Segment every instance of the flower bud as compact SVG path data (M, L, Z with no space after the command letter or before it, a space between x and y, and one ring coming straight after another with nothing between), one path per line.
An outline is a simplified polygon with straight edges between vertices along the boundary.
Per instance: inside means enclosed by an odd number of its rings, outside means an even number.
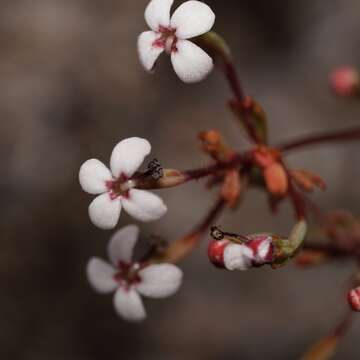
M225 239L221 240L214 240L209 243L208 248L208 255L209 259L216 267L221 268L225 268L224 259L224 251L226 247L229 243L229 241Z
M253 262L254 266L260 266L273 261L274 255L274 251L273 236L270 234L255 234L247 236L251 239L246 245L253 251L254 257Z
M358 287L349 291L347 296L349 305L352 309L353 310L358 312L359 310L360 312L360 287Z
M360 79L359 74L357 70L350 66L343 66L336 69L331 73L330 78L330 85L335 94L342 97L348 97L357 95L359 93L360 85Z

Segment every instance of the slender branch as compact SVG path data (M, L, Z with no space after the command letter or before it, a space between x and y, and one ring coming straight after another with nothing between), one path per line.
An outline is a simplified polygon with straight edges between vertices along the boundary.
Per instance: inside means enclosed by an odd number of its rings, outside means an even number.
M339 142L360 140L360 127L358 126L346 130L327 133L311 136L307 136L288 142L283 143L276 146L275 147L283 153L292 151L293 150L313 145L318 145L326 143Z
M326 254L327 256L331 256L333 258L345 258L350 256L351 255L349 251L343 250L331 244L326 244L316 243L312 242L312 243L305 242L302 249L306 250L317 251Z
M235 98L235 99L241 103L245 100L246 96L236 70L231 60L225 60L224 63L224 72L226 76L227 80Z
M162 255L159 260L163 262L177 263L183 259L192 252L194 248L198 245L207 229L212 225L215 220L220 214L225 207L225 202L223 198L218 199L213 207L201 223L196 226L189 234L173 242Z
M231 51L224 39L214 32L209 32L199 37L194 40L194 41L203 48L215 59L215 63L224 73L237 105L242 113L242 122L247 131L250 138L257 143L259 140L254 127L249 110L245 107L243 105L246 99L246 94L243 88L234 65Z
M183 171L186 176L186 181L197 180L201 178L205 177L209 175L213 175L224 170L235 168L250 161L249 153L244 153L242 154L236 154L230 161L224 162L219 162L211 166L198 169Z
M343 337L347 332L349 329L353 319L354 312L350 310L348 311L347 311L344 317L340 322L334 331L334 335L339 337Z

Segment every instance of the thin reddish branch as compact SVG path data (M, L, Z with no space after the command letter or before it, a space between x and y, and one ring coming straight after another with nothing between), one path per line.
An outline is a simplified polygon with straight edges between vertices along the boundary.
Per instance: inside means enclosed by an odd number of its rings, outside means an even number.
M345 258L351 256L350 252L339 248L331 244L314 243L314 242L308 243L310 242L305 242L302 249L306 250L317 251L322 253L333 258Z
M246 100L246 95L239 78L235 67L233 63L228 58L224 60L223 69L230 88L237 103L239 108L242 109L243 118L243 122L246 129L250 137L254 142L258 143L258 137L251 119L251 115L248 109L243 105Z
M198 245L207 229L209 228L220 214L225 207L225 203L224 199L220 198L216 202L204 219L187 235L173 242L167 249L164 253L159 260L163 262L167 262L176 263L180 261L185 258L188 254L192 252L194 248Z
M183 172L186 177L186 181L197 180L204 177L217 174L219 172L230 169L239 167L241 165L247 164L252 160L248 153L243 153L241 154L239 153L234 155L230 161L222 162L217 162L216 164L206 167L197 169L189 170Z
M334 331L334 336L341 337L342 337L346 334L349 329L353 319L354 312L350 310L348 310L344 317L340 322Z
M311 136L305 136L301 138L288 142L283 143L276 146L275 147L283 153L288 152L313 145L318 145L326 143L341 142L349 141L360 140L360 127L358 126L346 130L338 131L327 133Z
M240 103L244 101L246 96L241 84L241 83L238 77L237 72L233 64L229 61L225 61L224 66L224 71L230 87L236 100L238 100Z

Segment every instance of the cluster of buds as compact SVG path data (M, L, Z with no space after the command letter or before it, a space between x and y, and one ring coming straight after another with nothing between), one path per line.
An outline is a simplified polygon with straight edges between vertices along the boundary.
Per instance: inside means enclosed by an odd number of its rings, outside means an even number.
M284 167L281 156L280 152L276 149L270 148L266 146L259 146L253 151L253 155L254 163L261 169L266 186L269 193L275 196L281 197L287 194L289 186L288 176Z
M224 232L217 227L213 227L211 230L211 235L214 240L209 243L208 250L208 255L211 262L217 267L229 270L239 270L243 271L247 270L251 267L256 267L271 263L273 259L274 254L273 235L269 234L259 234L247 236L243 236Z
M221 183L221 195L229 207L235 207L239 201L243 186L242 180L240 176L240 169L235 167L230 169L225 170L210 181L209 186L210 187L215 183ZM235 151L225 144L220 132L216 130L211 130L205 131L199 133L198 137L201 142L201 146L203 151L211 156L212 159L219 163L232 161L236 155Z
M259 234L253 234L245 236L222 231L219 227L213 227L211 230L211 235L213 239L209 244L208 249L208 256L210 261L217 267L229 270L238 270L245 271L253 267L259 267L267 264L275 268L283 265L295 255L300 247L305 237L307 227L305 221L301 221L295 225L291 234L288 239L274 234L265 233Z

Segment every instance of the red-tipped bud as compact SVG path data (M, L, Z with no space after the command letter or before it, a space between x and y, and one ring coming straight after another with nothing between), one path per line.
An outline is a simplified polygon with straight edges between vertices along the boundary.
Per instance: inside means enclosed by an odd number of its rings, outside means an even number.
M360 311L360 287L356 287L358 288L353 289L348 292L348 302L353 311L358 311L356 312Z
M274 258L274 248L273 239L272 235L268 234L257 234L248 236L251 240L245 245L252 249L254 256L254 260L253 262L255 266L260 266L267 263L271 263Z
M359 74L357 70L350 66L342 66L333 71L330 76L330 83L331 87L335 94L339 96L346 97L354 96L358 94L360 89L360 78Z
M209 259L216 267L221 268L225 268L224 259L224 251L226 247L229 243L229 241L225 239L221 240L214 240L209 243L208 248L208 255Z

